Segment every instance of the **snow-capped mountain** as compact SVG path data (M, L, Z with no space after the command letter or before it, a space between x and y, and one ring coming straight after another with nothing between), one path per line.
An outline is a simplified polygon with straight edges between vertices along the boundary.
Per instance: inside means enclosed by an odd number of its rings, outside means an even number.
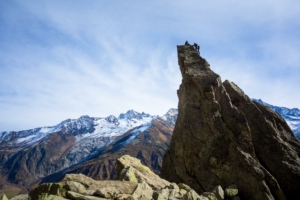
M273 110L280 114L286 121L298 139L300 139L300 110L297 108L290 109L285 107L274 106L265 102L264 102L260 99L251 99L261 104L269 107Z
M175 125L177 118L178 114L178 110L174 108L171 108L166 114L159 118L161 118L161 119L166 121L169 124L175 126Z
M25 185L29 185L39 178L58 172L100 156L109 145L113 143L119 144L112 147L117 149L112 151L117 151L136 140L142 132L144 134L149 132L149 128L155 126L154 130L158 131L163 128L165 133L172 134L173 125L177 118L176 112L171 109L167 114L161 117L147 114L143 112L141 113L131 110L121 114L117 117L112 115L105 117L91 117L84 115L77 119L68 119L54 126L43 127L17 132L12 131L0 133L0 171L3 176L8 177L9 182ZM163 149L167 148L168 142L163 142ZM163 153L159 156L161 161Z
M105 118L100 118L90 117L86 115L82 116L77 119L68 119L54 126L44 127L32 129L24 131L15 132L13 131L0 133L0 146L2 149L19 150L25 148L46 138L50 134L55 132L59 132L62 134L71 134L75 136L77 141L90 138L107 137L113 137L121 135L128 131L130 129L140 126L149 126L150 122L158 116L152 116L143 112L141 113L131 110L130 110L125 113L120 114L118 118L112 115Z

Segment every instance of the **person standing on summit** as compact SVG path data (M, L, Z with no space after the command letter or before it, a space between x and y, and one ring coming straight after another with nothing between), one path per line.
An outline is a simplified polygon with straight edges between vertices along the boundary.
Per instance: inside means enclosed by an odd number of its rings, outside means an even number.
M200 55L200 47L197 43L193 43L195 44L193 45Z
M186 39L185 45L190 45Z

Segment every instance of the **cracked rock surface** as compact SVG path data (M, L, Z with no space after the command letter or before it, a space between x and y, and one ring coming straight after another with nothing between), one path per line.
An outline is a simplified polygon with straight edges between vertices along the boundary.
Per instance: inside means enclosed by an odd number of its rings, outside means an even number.
M225 188L233 184L237 185L241 199L300 199L300 176L299 143L286 123L279 115L263 106L254 103L234 84L228 81L222 82L220 76L212 71L209 64L191 45L177 46L178 52L178 61L182 77L182 83L177 93L179 98L178 111L178 117L171 140L170 149L166 151L162 169L161 176L170 182L183 183L188 185L200 194L204 192L212 191L217 184ZM284 173L279 172L283 167ZM271 152L276 152L274 157Z
M59 183L49 183L43 184L31 190L29 194L20 199L39 200L56 200L60 199L85 200L103 200L107 199L124 200L199 200L224 200L224 192L221 186L217 186L212 192L207 192L202 195L198 195L194 190L187 185L182 183L181 184L171 183L159 177L147 167L141 164L141 161L126 154L117 160L117 169L119 180L101 181L94 180L81 174L67 174ZM17 196L16 200L22 196ZM234 196L237 197L238 193Z

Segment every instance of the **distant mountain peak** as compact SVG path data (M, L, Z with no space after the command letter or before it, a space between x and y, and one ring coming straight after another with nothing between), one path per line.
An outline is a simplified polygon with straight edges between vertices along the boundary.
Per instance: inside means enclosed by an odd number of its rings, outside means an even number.
M118 118L119 119L135 119L140 120L145 117L150 117L150 115L143 112L141 113L138 112L133 110L129 110L125 113L121 113Z
M172 115L170 116L178 115L178 109L172 108L164 115Z
M89 116L87 115L83 115L78 118L83 120L84 119L93 119Z
M107 117L106 116L105 120L110 123L117 124L119 124L119 122L117 118L115 116L111 115Z
M174 126L177 120L178 112L178 110L174 108L171 108L166 114L159 118L165 121L169 124Z
M16 149L14 150L22 149L40 141L48 136L53 133L58 132L61 134L71 135L76 136L76 140L78 141L83 139L99 137L113 137L118 136L123 134L127 131L135 127L148 125L157 116L152 116L143 112L141 113L137 112L133 110L129 110L125 113L121 113L119 119L112 115L107 116L109 117L103 118L91 117L87 115L83 115L76 119L67 119L54 126L50 126L15 132L13 131L0 133L0 148L5 149Z

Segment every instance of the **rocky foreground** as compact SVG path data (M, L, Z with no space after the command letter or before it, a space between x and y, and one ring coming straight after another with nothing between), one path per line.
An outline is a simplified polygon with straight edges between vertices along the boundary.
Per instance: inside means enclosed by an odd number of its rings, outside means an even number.
M205 192L200 195L187 185L182 183L171 183L161 178L150 170L149 168L141 164L139 159L125 155L117 160L117 166L116 170L118 175L118 180L97 181L81 174L68 174L60 181L56 183L46 183L39 186L30 191L29 195L20 195L12 198L11 200L62 200L66 199L77 200L105 200L103 199L130 200L174 200L178 199L187 200L213 200L234 199L239 199L238 194L238 190L235 185L228 186L224 191L221 186L217 186L210 192ZM6 200L7 198L4 194L0 194L0 200Z

